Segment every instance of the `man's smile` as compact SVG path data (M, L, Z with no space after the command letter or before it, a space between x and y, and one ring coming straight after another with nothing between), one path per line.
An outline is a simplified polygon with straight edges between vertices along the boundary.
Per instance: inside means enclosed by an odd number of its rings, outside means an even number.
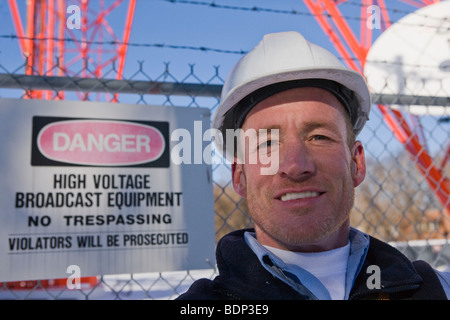
M316 197L322 194L322 193L314 191L305 191L303 192L290 192L283 195L280 198L281 201L285 201L301 199Z

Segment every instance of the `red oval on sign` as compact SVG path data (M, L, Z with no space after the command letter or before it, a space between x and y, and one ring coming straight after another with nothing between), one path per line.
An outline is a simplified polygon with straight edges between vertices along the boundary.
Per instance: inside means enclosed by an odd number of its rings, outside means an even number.
M125 166L145 163L157 160L163 154L165 147L164 137L160 131L152 126L130 122L102 120L69 120L51 123L42 128L37 138L37 145L41 153L46 157L51 160L74 164L109 166Z

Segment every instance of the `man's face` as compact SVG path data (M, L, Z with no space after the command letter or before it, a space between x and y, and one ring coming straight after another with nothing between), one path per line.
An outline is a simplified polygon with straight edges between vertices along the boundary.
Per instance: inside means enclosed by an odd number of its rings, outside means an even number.
M278 129L278 136L267 135L267 143L259 139L257 147L259 153L279 153L278 172L272 175L261 175L261 168L265 165L258 163L233 164L233 184L237 192L247 200L249 211L255 225L257 238L262 244L293 251L322 251L344 246L348 242L349 214L354 202L354 188L363 181L365 174L365 164L363 147L358 141L349 146L347 139L347 116L343 106L332 94L325 90L317 88L296 88L276 94L262 101L251 110L242 126L242 130ZM252 146L244 151L247 156Z

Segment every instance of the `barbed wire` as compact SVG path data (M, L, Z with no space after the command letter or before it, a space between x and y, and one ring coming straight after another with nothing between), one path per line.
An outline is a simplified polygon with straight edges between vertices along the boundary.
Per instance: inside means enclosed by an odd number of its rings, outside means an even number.
M112 41L81 40L72 38L42 37L37 37L19 36L13 34L9 35L0 35L1 39L20 39L36 41L60 41L85 44L88 45L126 45L132 47L171 49L190 50L204 52L212 52L224 54L244 55L249 52L246 50L237 50L214 48L204 46L178 45L162 43L144 43ZM166 2L186 4L190 5L207 6L211 8L246 11L249 12L263 12L279 14L301 15L314 17L319 16L333 17L333 15L326 13L316 14L305 11L277 9L253 6L253 7L236 6L216 4L214 1L210 2L190 0L158 0ZM441 26L433 26L425 23L421 24L410 24L402 22L401 24L419 27L435 28L439 27L443 30ZM379 7L390 11L408 14L412 13L419 14L412 11L403 10L397 9L392 9L385 7ZM356 16L345 16L340 16L349 20L357 20L361 21L364 18ZM347 1L346 3L350 5L363 7L364 4L352 1ZM355 60L360 61L356 58L341 59L342 60ZM424 17L438 19L432 16L422 15ZM450 26L446 30L450 30Z
M227 54L235 54L242 55L247 53L249 51L241 50L232 50L213 48L201 46L177 45L161 43L140 43L115 41L106 41L84 40L75 39L71 38L43 37L37 37L19 36L13 34L9 35L0 35L0 38L7 39L20 39L36 41L49 41L47 40L56 41L61 41L77 43L91 45L126 45L132 47L163 48L192 50L197 51L222 53Z
M250 7L240 6L236 6L217 4L213 1L209 2L202 1L188 0L158 0L161 1L167 2L175 4L178 3L184 4L201 6L205 6L217 9L223 9L239 11L273 13L277 14L298 15L314 17L321 16L329 17L333 17L334 15L325 12L318 14L307 11L301 11L294 9L278 9L254 6ZM431 15L422 14L416 11L398 9L385 6L376 5L381 9L386 10L393 13L406 14L414 14L423 18L439 20L441 19ZM351 5L361 7L359 8L368 7L365 4L352 1L347 1L342 4ZM364 18L360 16L352 16L342 15L343 18L350 20L364 20Z
M177 45L154 43L135 43L129 42L127 43L119 41L100 41L82 40L67 38L32 37L12 35L0 35L0 38L7 39L20 39L36 41L45 41L49 40L56 41L66 41L76 43L91 45L126 45L134 47L161 48L165 48L183 50L190 50L206 52L213 52L226 54L244 55L250 51L244 50L233 50L213 48L201 46ZM415 67L436 69L437 65L427 65L416 63L411 63L399 62L384 60L366 60L366 63L387 64L390 66L407 67ZM339 60L344 61L349 61L360 62L360 59L356 57L342 58L344 57L338 57Z
M423 18L440 20L441 19L434 16L421 13L416 10L414 11L401 9L384 6L377 4L376 4L380 9L385 10L392 13L409 14L414 14L414 15L423 17ZM360 2L350 1L352 0L348 0L343 3L344 4L360 7L361 8L366 7L366 5ZM424 6L426 6L425 3Z
M190 5L205 6L218 9L223 9L241 11L264 12L282 14L297 15L316 16L309 12L298 11L293 9L291 10L267 8L255 6L251 7L238 6L226 5L216 4L214 1L210 2L197 1L189 0L158 0L161 1L168 2L176 4L177 3L186 4Z

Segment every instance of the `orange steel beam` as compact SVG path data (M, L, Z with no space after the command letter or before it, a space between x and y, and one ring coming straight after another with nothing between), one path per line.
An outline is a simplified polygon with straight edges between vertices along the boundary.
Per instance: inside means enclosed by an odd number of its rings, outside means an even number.
M25 74L30 75L36 74L47 75L53 75L57 70L59 76L76 74L85 77L102 77L102 70L114 63L118 66L116 79L122 79L125 65L126 57L137 0L99 0L99 6L90 8L90 0L71 1L80 8L81 18L80 30L71 30L66 27L67 11L67 0L29 0L20 4L25 7L26 13L25 26L22 22L17 0L8 0L9 7L19 42L20 49L26 60ZM116 26L110 27L106 17L115 10L120 9L120 5L128 1L127 11L123 10L126 15L124 22L123 33L119 39L115 33ZM51 99L51 91L28 90L24 98L42 98ZM102 42L117 43L115 48L111 50L103 50ZM79 72L74 72L72 66L78 65L80 61L82 65ZM55 99L64 99L64 92L58 92ZM88 94L79 96L87 100ZM71 39L70 44L65 43L67 38ZM117 95L114 95L114 100L117 101Z
M136 4L136 0L130 0L128 10L127 19L125 25L124 33L122 42L119 48L118 53L119 64L118 71L116 78L122 80L126 54L128 48L128 44L131 32L132 23ZM114 102L118 102L118 94L114 94Z
M366 24L361 23L360 26L361 43L364 49L367 53L370 48L372 41L372 34ZM361 21L367 21L369 16L368 15L367 8L368 8L373 5L373 0L363 0L362 2L363 4L360 11L361 13ZM364 69L364 66L361 67Z
M63 40L65 32L66 24L62 22L65 21L66 5L65 0L57 0L56 4L57 8L55 13L56 19L59 23L58 24L57 35L58 33L57 39L55 39L55 46L57 49L57 61L58 75L61 76L66 73L65 68L65 58L64 60L65 43ZM60 90L55 98L59 100L64 100L65 96L65 92Z
M439 169L444 170L445 167L448 160L450 156L450 143L447 148L447 150L443 158L441 164L441 168Z
M27 44L25 39L25 35L22 22L17 5L16 1L14 0L8 0L8 2L13 20L14 25L16 32L19 41L20 49L23 55L27 55Z
M87 72L88 68L87 63L88 63L87 58L88 54L87 33L88 27L87 29L88 5L87 0L82 0L81 3L81 11L82 15L81 22L81 31L82 37L80 47L80 52L81 58L84 64L83 67L82 71L82 75L83 77L87 77ZM85 96L86 100L87 96Z
M450 181L444 177L442 170L437 167L432 159L419 140L416 134L413 133L400 112L396 110L393 110L383 105L377 105L384 117L385 122L390 128L392 130L398 141L402 143L412 156L417 168L424 176L428 184L446 210L450 210L450 203L449 199L450 191Z
M390 27L391 25L391 23L388 11L387 12L387 7L384 1L385 0L378 0L379 5L381 12L381 16L383 24L384 22L383 28L386 29Z
M36 5L35 0L31 0L27 2L27 29L26 33L27 39L26 38L27 46L27 65L26 74L33 74L34 62L35 48L35 44L33 40L35 33L35 7Z
M359 42L356 37L353 31L346 21L346 20L342 15L339 10L336 3L331 0L322 0L336 26L339 31L346 40L347 43L351 50L359 61L364 61L368 51L368 49L364 50L364 49Z
M353 58L350 53L344 45L344 42L339 38L335 32L333 27L330 23L325 17L323 10L324 8L318 3L311 0L305 0L304 3L313 14L316 19L326 34L330 39L330 40L334 45L336 49L350 67L355 70L362 71L360 67L356 64Z
M427 1L423 1L407 0L400 0L400 1L410 5L412 6L419 7L419 8L424 6L425 5L431 4L431 3Z
M128 12L126 21L122 43L118 51L119 65L117 77L117 79L121 79L123 75L123 71L124 67L126 54L128 46L134 14L136 4L136 0L130 0L128 8Z

